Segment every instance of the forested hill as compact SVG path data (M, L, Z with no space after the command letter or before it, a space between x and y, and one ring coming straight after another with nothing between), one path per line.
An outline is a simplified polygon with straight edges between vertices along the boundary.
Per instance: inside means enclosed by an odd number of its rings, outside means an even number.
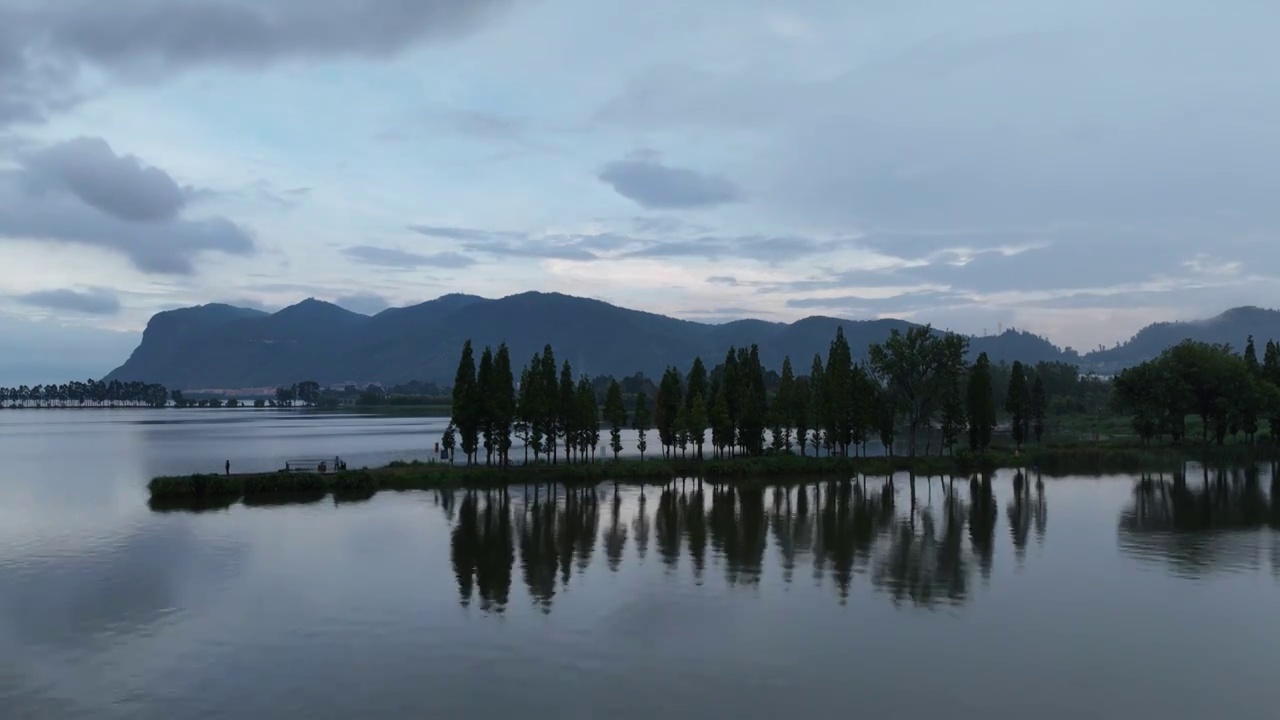
M1229 344L1237 351L1243 350L1249 336L1254 336L1260 347L1268 340L1280 340L1280 311L1253 307L1238 307L1211 318L1197 321L1155 323L1144 328L1128 341L1113 348L1091 352L1085 358L1087 368L1103 373L1113 373L1159 356L1165 349L1188 339L1214 344Z
M856 321L814 316L789 324L749 320L720 324L697 323L613 306L604 302L558 294L526 293L493 300L456 293L406 308L389 309L371 317L312 299L271 314L223 305L207 305L158 313L148 324L141 343L126 363L109 374L106 379L143 380L181 389L274 387L312 378L323 384L425 381L451 385L461 344L469 338L479 347L507 342L513 357L521 363L548 343L579 372L620 376L641 372L657 378L668 365L687 366L695 355L717 364L730 346L758 344L764 366L776 369L788 354L797 367L807 369L815 352L825 354L837 326L842 326L856 355L864 353L869 344L882 341L892 329L912 326L901 320ZM1001 335L971 339L971 353L987 352L993 362L1080 361L1033 334L1010 331Z

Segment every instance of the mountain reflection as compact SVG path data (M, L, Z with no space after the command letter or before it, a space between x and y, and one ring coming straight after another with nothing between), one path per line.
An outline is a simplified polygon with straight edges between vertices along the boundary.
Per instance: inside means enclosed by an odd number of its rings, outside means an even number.
M1263 566L1264 558L1258 533L1241 532L1269 527L1280 530L1280 481L1273 469L1270 482L1264 484L1257 466L1215 470L1205 467L1191 473L1143 475L1134 485L1132 499L1121 515L1119 525L1119 545L1128 554L1142 561L1164 565L1176 574L1197 577L1209 572L1255 570ZM1270 546L1272 571L1280 571L1280 547Z
M570 488L543 485L497 491L443 492L437 502L452 522L451 556L461 604L501 613L508 605L518 545L520 571L528 596L536 609L550 613L557 595L590 569L597 542L610 573L633 573L652 562L675 581L722 582L729 588L768 588L800 581L831 587L838 602L845 603L860 582L896 603L925 607L966 602L975 572L989 578L997 553L996 526L1000 516L991 475L970 478L870 479L781 485L724 485L687 481L656 488ZM1029 537L1044 538L1047 514L1044 484L1015 476L1006 512L1017 562L1024 563Z

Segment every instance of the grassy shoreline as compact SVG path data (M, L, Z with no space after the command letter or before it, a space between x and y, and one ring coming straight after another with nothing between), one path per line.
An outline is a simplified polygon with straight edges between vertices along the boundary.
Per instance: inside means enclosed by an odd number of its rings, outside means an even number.
M545 483L666 482L678 478L700 478L717 482L737 482L776 478L881 476L896 472L912 472L920 476L964 475L1003 468L1035 468L1046 474L1096 474L1177 470L1187 462L1222 465L1272 461L1280 457L1275 447L1227 447L1223 448L1070 446L1030 448L1019 454L1001 450L984 455L848 458L805 458L792 455L716 460L599 460L593 463L520 465L504 468L485 466L449 466L441 463L395 462L383 468L351 470L329 474L276 472L240 475L197 475L154 478L148 486L153 501L221 501L258 498L269 504L272 499L295 497L321 498L328 494L364 499L381 490L420 490L447 487Z

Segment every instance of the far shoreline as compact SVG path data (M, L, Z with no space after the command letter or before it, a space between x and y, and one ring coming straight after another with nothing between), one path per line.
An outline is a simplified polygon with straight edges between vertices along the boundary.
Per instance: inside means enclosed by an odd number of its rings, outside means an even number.
M578 485L606 483L660 484L682 479L693 479L722 484L821 479L841 481L906 473L919 477L970 477L1005 469L1053 477L1076 475L1095 476L1126 473L1180 472L1192 461L1206 466L1255 464L1280 459L1276 448L1063 446L1027 448L1021 452L998 450L979 457L961 453L954 456L802 457L794 454L724 459L598 459L593 462L563 463L540 462L503 467L486 465L451 465L446 462L397 461L383 467L354 469L327 473L280 471L234 475L200 474L155 477L147 486L153 504L231 505L238 500L316 498L333 493L336 499L369 497L383 490L403 491L454 488L487 488L544 483Z

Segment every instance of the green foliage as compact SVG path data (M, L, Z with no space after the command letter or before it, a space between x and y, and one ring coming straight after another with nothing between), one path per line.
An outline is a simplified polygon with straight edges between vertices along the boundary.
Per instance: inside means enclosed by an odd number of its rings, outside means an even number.
M610 427L610 447L613 452L616 461L622 449L621 432L622 427L626 425L627 415L622 396L621 385L614 379L610 384L607 393L604 409L604 418Z
M1020 449L1029 437L1031 420L1031 394L1027 384L1025 369L1021 362L1014 362L1010 377L1005 408L1010 415L1011 433L1016 445Z
M651 413L646 392L640 392L636 398L633 416L633 427L637 432L638 438L637 447L642 461L648 445L646 435L651 426Z
M486 465L492 465L493 454L496 448L495 437L495 424L496 408L492 392L495 382L493 353L489 347L485 347L481 355L476 376L476 393L479 401L478 416L478 424L484 450L486 454Z
M1135 431L1146 444L1168 435L1176 443L1185 435L1186 415L1199 415L1202 442L1208 443L1210 432L1216 445L1224 445L1227 437L1243 433L1246 444L1254 444L1261 417L1280 418L1280 349L1269 342L1263 364L1258 364L1255 351L1251 362L1249 348L1253 345L1251 337L1243 356L1234 354L1228 345L1216 345L1187 341L1169 349L1158 358L1123 371L1114 381L1113 408L1131 416Z
M909 329L905 334L894 330L882 344L870 345L868 355L872 371L883 387L884 402L893 406L893 412L902 416L907 426L908 455L914 456L918 431L923 427L928 427L953 386L958 382L964 371L968 340L961 335L936 333L928 326ZM888 411L882 410L882 421Z
M477 386L475 363L471 343L468 339L464 344L453 386L451 418L458 431L460 446L468 464L472 464L478 445L478 436L482 419L481 395Z
M996 412L992 389L990 363L986 353L981 353L970 372L966 395L966 404L969 432L969 447L972 452L982 454L990 448L996 421Z
M693 401L689 409L687 420L689 440L696 450L696 456L700 461L703 457L703 447L705 443L706 430L709 420L706 405L702 393L693 395Z
M1045 430L1046 411L1048 403L1046 391L1042 377L1037 373L1032 388L1030 402L1030 414L1032 425L1032 433L1037 443L1042 441Z
M675 367L668 367L664 373L660 384L654 410L654 425L658 433L664 457L669 457L671 450L677 442L678 416L683 405L683 397L680 373Z

